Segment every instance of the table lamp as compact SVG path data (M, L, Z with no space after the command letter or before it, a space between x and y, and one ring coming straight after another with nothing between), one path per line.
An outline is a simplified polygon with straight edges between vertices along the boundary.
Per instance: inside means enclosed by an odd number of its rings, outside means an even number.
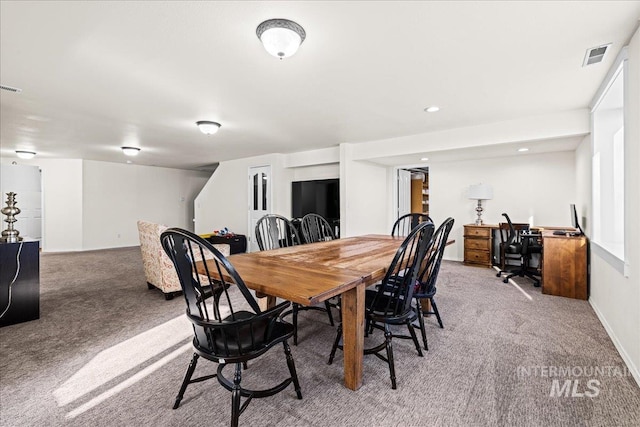
M476 209L477 215L476 225L482 225L483 223L481 216L483 211L482 200L489 200L493 198L493 190L491 186L487 184L476 184L470 186L468 192L468 198L473 200L477 200L477 205Z

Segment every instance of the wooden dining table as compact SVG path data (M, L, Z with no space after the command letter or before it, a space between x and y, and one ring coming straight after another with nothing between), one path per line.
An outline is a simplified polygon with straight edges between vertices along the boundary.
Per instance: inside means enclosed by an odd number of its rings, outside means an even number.
M385 235L365 235L264 251L231 255L229 259L245 283L247 287L266 297L268 307L274 305L277 297L306 306L316 305L340 294L343 331L344 375L345 386L353 391L362 386L365 306L365 288L381 280L404 238Z

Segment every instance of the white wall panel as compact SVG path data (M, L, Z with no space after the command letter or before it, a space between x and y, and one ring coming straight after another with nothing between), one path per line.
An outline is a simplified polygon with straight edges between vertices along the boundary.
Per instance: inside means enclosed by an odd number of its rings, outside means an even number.
M165 168L93 161L84 161L83 168L83 231L83 250L138 245L139 240L136 222L140 219L193 230L192 213L193 199L209 179L209 173Z
M463 225L475 222L477 201L467 199L467 190L470 185L481 183L490 184L493 188L493 200L483 201L484 211L482 217L485 223L495 224L504 221L503 212L507 213L513 222L523 222L551 226L570 226L569 204L576 202L575 169L575 152L557 152L545 154L525 154L521 156L431 164L429 177L430 191L430 215L437 225L450 216L456 220L450 235L457 242L446 249L445 259L462 260L464 256Z
M637 30L629 45L628 56L628 76L625 82L625 132L624 139L625 161L625 256L627 263L627 277L616 270L593 250L591 258L591 294L589 300L639 385L640 385L640 228L637 223L640 216L640 151L640 77L640 30Z

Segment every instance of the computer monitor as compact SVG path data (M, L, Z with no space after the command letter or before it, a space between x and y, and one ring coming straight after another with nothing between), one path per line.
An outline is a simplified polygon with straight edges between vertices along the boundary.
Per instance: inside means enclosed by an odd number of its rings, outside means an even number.
M578 234L583 234L583 231L580 225L579 221L575 204L570 204L570 213L571 217L572 227L576 229Z

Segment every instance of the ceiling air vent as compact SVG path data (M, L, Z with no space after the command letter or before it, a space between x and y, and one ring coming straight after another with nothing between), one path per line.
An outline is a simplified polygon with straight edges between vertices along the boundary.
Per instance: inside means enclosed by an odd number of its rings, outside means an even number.
M16 93L21 93L22 91L22 89L14 87L4 85L0 85L0 89L10 91Z
M583 63L583 67L594 64L599 63L602 61L606 53L611 45L611 43L603 45L587 49L584 59Z

